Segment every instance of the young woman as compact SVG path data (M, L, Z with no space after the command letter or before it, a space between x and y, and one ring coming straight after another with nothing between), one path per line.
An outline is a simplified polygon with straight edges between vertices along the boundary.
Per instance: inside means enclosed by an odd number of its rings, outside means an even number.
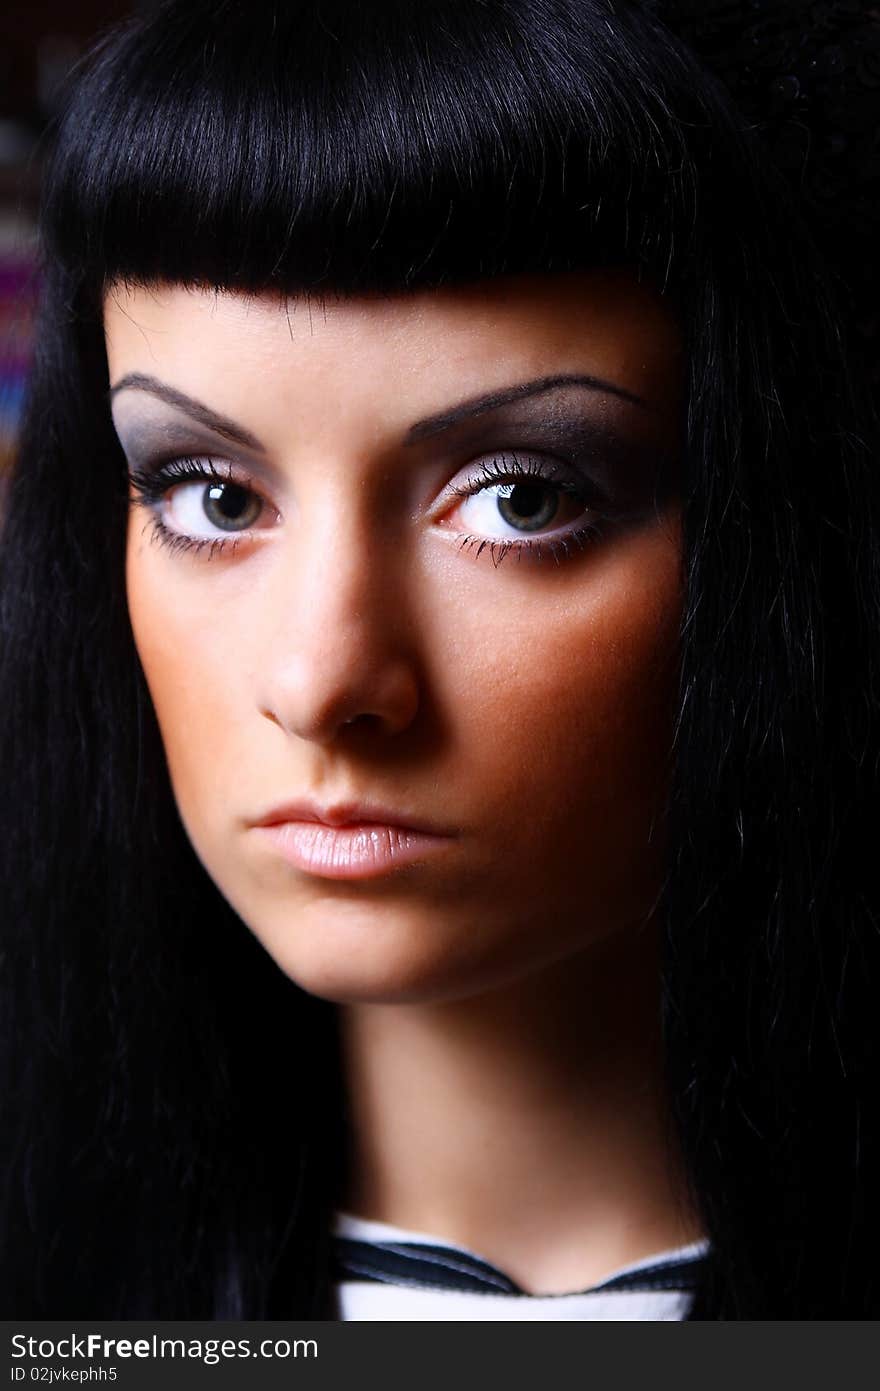
M647 7L603 1L173 3L108 35L79 73L46 177L42 307L26 425L2 538L5 1057L3 1308L16 1317L867 1318L878 1313L877 894L871 831L877 786L877 485L868 430L829 276L799 215L717 83Z

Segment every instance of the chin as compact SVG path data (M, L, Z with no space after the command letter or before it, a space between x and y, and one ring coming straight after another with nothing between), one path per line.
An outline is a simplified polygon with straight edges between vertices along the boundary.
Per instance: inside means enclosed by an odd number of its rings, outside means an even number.
M362 903L332 895L292 907L276 902L248 910L248 905L236 904L236 911L285 975L306 992L334 1003L412 1003L432 1000L450 989L463 989L454 965L457 955L453 943L443 939L429 913L377 901Z
M516 960L512 944L501 940L486 940L485 925L463 913L457 920L446 907L439 912L382 902L363 903L321 900L284 911L276 902L269 911L247 913L236 910L284 974L308 993L337 1004L432 1004L474 996L528 973L530 965Z
M308 993L332 1003L343 1005L366 1004L427 1004L466 997L480 989L471 982L454 977L450 972L448 963L392 959L375 954L369 959L341 962L331 956L311 955L306 961L301 954L272 952L276 965L296 984Z

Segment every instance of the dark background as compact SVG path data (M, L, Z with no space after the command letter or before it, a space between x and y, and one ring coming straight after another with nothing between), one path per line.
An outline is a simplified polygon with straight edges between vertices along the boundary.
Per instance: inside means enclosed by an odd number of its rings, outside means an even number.
M21 194L30 202L37 186L33 161L39 154L39 137L64 90L65 79L75 61L100 31L139 7L135 4L108 0L79 0L75 5L58 0L5 0L0 17L0 198L5 216Z
M34 237L44 133L63 96L71 67L97 36L111 24L139 7L135 4L108 0L29 0L2 0L0 11L0 475L5 473L12 459L32 341L33 308L36 286Z

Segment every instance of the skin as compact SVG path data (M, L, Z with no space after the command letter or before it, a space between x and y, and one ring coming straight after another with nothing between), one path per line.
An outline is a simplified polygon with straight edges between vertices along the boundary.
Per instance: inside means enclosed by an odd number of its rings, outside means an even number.
M171 286L110 287L104 306L110 385L139 373L189 395L251 435L261 448L233 443L148 391L129 385L113 393L113 421L131 467L176 455L213 459L256 490L238 546L213 555L159 546L150 522L158 511L173 529L229 538L202 509L205 483L181 483L159 504L131 508L125 576L133 634L160 726L174 795L194 851L218 887L285 974L338 1007L352 1117L351 1181L341 1206L470 1245L536 1293L580 1287L624 1263L695 1235L666 1135L658 1027L657 929L652 914L664 869L663 806L667 788L681 588L680 516L674 488L656 489L660 460L669 478L680 442L681 356L676 320L659 294L623 270L523 278L382 298L280 301ZM442 852L373 881L331 881L292 867L263 843L252 822L279 802L311 794L322 800L367 796L450 833ZM539 535L560 535L597 516L599 486L612 519L598 537L555 558L462 544L463 539L525 536L499 511L497 489L464 500L449 491L478 476L477 460L513 454L538 467L563 458L584 425L599 433L578 466L594 488L590 503L548 490L560 507ZM415 423L517 385L571 373L605 381L607 389L558 386L405 442Z

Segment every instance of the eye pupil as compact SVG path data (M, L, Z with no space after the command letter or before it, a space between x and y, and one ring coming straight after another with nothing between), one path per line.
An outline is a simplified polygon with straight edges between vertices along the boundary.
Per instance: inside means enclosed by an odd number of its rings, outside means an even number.
M548 524L552 519L557 509L558 499L546 485L531 483L517 483L510 485L506 485L500 490L499 501L500 509L508 522L514 524L525 522L529 523L528 529L537 529Z
M249 506L259 511L260 501L246 489L233 483L220 483L209 486L206 490L205 511L212 523L227 530L236 529L232 524L240 523ZM214 512L222 504L222 511ZM248 525L254 519L247 518Z

